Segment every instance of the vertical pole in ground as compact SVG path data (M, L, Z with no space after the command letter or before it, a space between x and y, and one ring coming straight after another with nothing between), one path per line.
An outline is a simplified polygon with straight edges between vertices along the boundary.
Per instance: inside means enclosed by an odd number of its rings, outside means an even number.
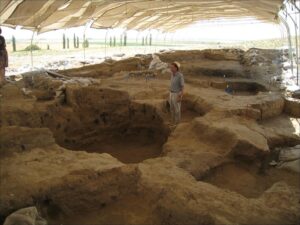
M298 12L296 18L297 18L298 15L298 19L296 19L298 25L298 37L300 40L300 3L298 0L299 6L297 6L297 2L295 2ZM297 80L297 85L299 85L299 75L298 73ZM298 41L299 47L298 45L298 50L300 53L300 44Z
M150 29L149 28L147 33L147 45L148 47L147 47L147 51L146 51L147 53L149 52L151 52L151 45L150 45ZM147 51L149 51L147 52Z
M84 63L86 59L86 48L87 48L89 44L88 45L88 40L86 38L86 32L89 27L90 29L91 24L92 26L93 20L88 20L90 21L87 21L84 28L83 39L83 45L84 59Z
M296 58L295 62L296 64L297 80L297 84L298 86L298 82L299 66L298 49L298 45L297 30L297 24L294 20L292 16L288 13L287 13L294 25L295 33L295 46Z
M84 29L83 36L83 47L84 59L84 63L86 59L86 34L87 24Z
M135 54L138 54L139 50L139 44L138 40L140 33L140 31L137 31L136 42L136 47L135 45L136 50L135 48Z
M291 14L287 12L286 12L287 14L290 18L294 25L295 33L295 44L296 60L295 59L297 75L296 82L298 86L299 84L299 54L298 37L298 31L299 25L297 19L297 12L295 12L295 18L293 18ZM290 7L292 11L293 12L295 11L293 10L300 12L300 11L295 3L290 3Z
M173 48L174 46L174 40L175 32L173 32L171 38L171 44Z
M33 49L32 48L33 42L35 31L35 29L32 33L32 35L30 45L30 49L31 63L31 72L33 69Z
M105 47L105 58L106 60L107 50L107 45L106 47L107 43L107 37L109 29L106 29L105 38L104 49Z
M146 54L147 43L146 45L147 32L145 36L144 34L144 54ZM145 33L145 32L144 31L144 33Z
M156 44L157 46L157 41L159 33L158 30L154 39L154 43L153 41L154 45L154 51L156 54L157 50L157 48Z
M294 74L294 68L293 59L292 44L290 32L289 26L285 19L281 16L280 15L280 19L281 21L284 25L286 29L287 33L288 40L289 44L289 55L291 62L291 66L292 74Z

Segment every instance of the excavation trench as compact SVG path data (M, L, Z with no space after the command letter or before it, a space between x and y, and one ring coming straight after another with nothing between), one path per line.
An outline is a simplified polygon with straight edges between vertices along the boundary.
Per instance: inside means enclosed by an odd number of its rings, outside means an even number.
M149 158L159 157L162 150L162 146L167 139L169 133L169 129L155 107L148 104L139 103L131 101L127 93L120 91L110 89L88 88L76 88L69 91L67 99L67 105L62 107L53 107L49 113L42 118L50 129L51 129L58 144L63 147L72 150L79 150L97 153L107 153L124 163L137 163Z
M248 198L257 198L261 195L274 184L278 182L284 182L293 187L299 187L300 183L299 176L297 173L289 171L282 169L278 169L270 167L265 174L260 174L258 170L259 165L252 164L248 164L236 162L237 163L230 163L224 164L212 170L203 178L200 180L205 182L210 183L220 188L236 192Z
M235 95L247 96L250 95L256 95L260 92L266 92L267 90L264 86L258 83L254 82L245 82L231 81L226 83L232 88L234 96Z
M225 80L222 82L212 82L212 87L225 90L229 93L233 95L242 96L247 96L256 95L260 92L266 92L267 90L267 88L261 84L257 83L258 82L246 81L240 81L232 79L230 80Z

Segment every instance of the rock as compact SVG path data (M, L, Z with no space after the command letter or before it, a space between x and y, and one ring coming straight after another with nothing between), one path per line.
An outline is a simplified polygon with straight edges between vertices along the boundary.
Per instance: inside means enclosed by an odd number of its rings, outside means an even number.
M47 225L47 221L40 216L38 212L36 207L27 207L29 208L24 208L17 211L13 213L7 217L4 223L4 225Z
M292 94L292 97L295 98L296 98L300 99L300 90L296 90L298 91L294 91Z
M203 51L205 57L209 59L216 60L232 60L239 61L243 55L244 53L244 51L239 49L209 49Z
M288 161L290 162L284 162L278 165L277 168L286 169L287 169L294 172L299 173L300 173L300 159L296 159L298 160Z
M299 159L300 159L300 145L295 145L297 146L286 148L284 148L280 149L279 160L282 161L293 161Z
M286 97L285 100L285 102L284 111L288 114L294 117L299 118L300 118L300 100L298 99Z
M153 54L152 58L153 57L152 61L151 61L149 66L149 70L163 70L168 68L168 64L161 61L159 57L160 56L158 56L154 54Z
M54 99L56 95L56 91L63 83L63 81L58 79L54 79L50 76L44 71L36 71L34 72L30 72L23 74L23 77L26 88L28 88L32 91L31 94L35 96L37 100L46 101L52 100Z

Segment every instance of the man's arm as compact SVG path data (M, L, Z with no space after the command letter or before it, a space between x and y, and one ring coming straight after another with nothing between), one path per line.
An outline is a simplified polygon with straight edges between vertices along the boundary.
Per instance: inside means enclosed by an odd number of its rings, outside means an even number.
M184 79L182 74L180 78L180 83L181 89L179 93L178 92L178 97L179 99L177 100L181 101L183 96L184 90Z
M184 86L184 78L182 74L180 77L180 83L181 89L180 93L179 93L181 97L183 96Z

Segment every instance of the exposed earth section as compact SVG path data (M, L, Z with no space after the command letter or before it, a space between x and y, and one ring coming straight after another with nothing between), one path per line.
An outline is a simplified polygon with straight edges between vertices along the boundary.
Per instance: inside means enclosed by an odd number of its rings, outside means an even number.
M269 158L277 147L292 147L300 144L299 99L286 97L283 91L269 81L281 71L282 58L279 52L271 50L250 50L246 52L235 49L166 52L158 55L163 62L180 61L186 82L182 107L182 119L179 125L171 127L168 100L169 81L170 75L167 71L147 71L152 56L144 55L119 61L109 61L101 64L51 73L41 71L24 74L21 80L7 84L0 89L1 99L0 161L1 169L0 202L0 215L2 222L12 211L29 206L36 206L43 217L51 224L224 224L298 224L300 220L300 193L299 172L269 167Z

